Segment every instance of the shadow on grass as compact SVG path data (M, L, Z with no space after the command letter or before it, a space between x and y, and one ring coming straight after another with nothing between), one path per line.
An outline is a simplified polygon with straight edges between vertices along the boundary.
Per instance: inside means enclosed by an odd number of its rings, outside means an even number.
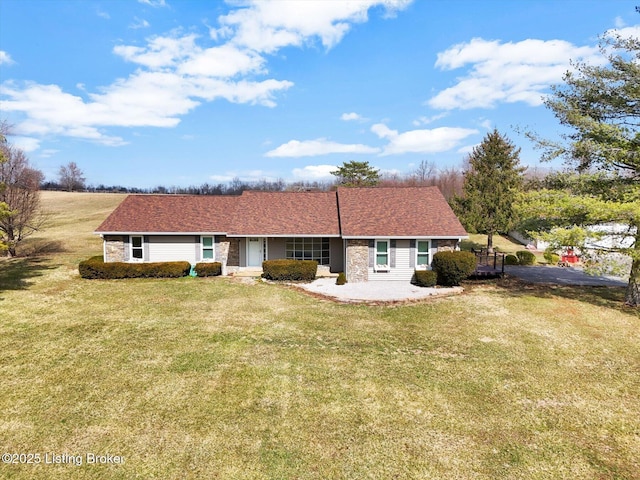
M57 267L49 263L47 257L29 257L25 258L0 259L0 292L11 290L20 290L28 288L33 282L29 280L41 276L47 271Z
M640 319L640 308L630 307L624 303L625 287L591 286L575 286L529 283L512 276L507 275L503 278L480 280L468 280L464 286L471 289L475 286L495 285L503 295L515 298L526 296L534 296L542 298L552 298L557 297L579 301L625 313L635 313Z

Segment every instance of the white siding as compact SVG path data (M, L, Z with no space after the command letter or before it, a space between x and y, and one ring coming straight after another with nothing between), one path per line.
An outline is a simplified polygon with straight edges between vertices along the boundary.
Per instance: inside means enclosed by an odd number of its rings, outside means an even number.
M199 244L195 244L195 235L188 235L184 236L149 236L149 256L148 261L152 262L175 261L187 261L193 264L196 264L196 249L200 248Z
M396 240L395 259L395 268L391 268L388 272L375 272L373 268L368 268L368 281L404 281L409 282L414 274L415 268L410 266L410 253L409 240Z

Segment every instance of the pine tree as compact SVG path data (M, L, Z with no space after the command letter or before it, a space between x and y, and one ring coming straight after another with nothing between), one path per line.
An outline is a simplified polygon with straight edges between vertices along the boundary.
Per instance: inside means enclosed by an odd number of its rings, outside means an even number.
M495 130L487 134L480 145L476 146L468 158L468 168L464 175L463 197L453 197L453 207L468 231L487 234L487 250L493 251L493 235L497 233L507 233L516 221L513 206L517 194L522 188L522 174L525 169L519 165L519 156L520 150L507 138Z
M332 171L331 174L337 177L340 185L350 187L361 187L374 186L378 184L380 179L380 175L378 170L370 166L368 162L349 161L345 163L335 171Z

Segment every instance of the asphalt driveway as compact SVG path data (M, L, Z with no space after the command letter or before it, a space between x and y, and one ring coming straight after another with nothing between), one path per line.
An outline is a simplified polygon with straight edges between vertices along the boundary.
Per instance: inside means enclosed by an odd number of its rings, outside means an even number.
M579 267L532 266L519 266L505 265L505 273L516 277L528 282L534 283L583 286L603 286L622 287L626 286L628 282L622 278L607 275L603 276L592 276L587 274Z

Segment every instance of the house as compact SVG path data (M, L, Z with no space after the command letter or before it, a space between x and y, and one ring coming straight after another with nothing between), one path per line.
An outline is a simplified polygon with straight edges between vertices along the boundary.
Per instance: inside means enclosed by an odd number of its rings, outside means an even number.
M361 188L342 188L329 192L270 192L246 191L238 196L129 195L94 232L103 238L105 262L149 262L186 260L193 264L204 261L217 261L222 263L224 275L246 268L260 268L264 260L285 258L316 260L320 268L333 272L344 271L349 282L385 280L410 280L416 268L430 268L432 256L438 251L457 249L459 241L468 235L437 187Z

